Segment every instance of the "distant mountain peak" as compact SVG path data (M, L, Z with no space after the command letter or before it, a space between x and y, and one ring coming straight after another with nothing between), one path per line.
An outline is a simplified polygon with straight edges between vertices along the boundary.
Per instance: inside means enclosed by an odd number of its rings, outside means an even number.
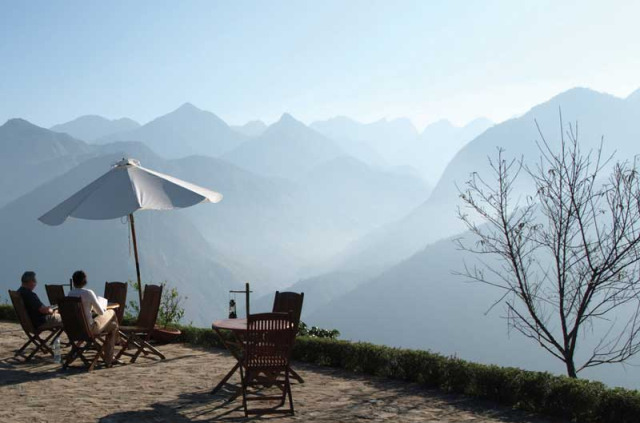
M3 126L3 127L8 128L37 128L41 129L41 128L34 124L22 118L12 118L7 120Z
M183 104L175 110L176 112L180 111L181 112L199 112L203 111L191 103L190 102L186 102Z
M191 103L187 102L170 112L160 116L133 130L117 133L100 138L101 143L117 141L140 141L145 143L163 158L181 158L192 155L201 155L215 157L233 149L246 139L244 135L231 129L224 120L209 111L198 108Z
M139 127L139 123L131 119L125 117L116 119L109 119L99 115L91 114L77 117L71 121L55 125L48 129L57 132L66 133L76 138L88 141L92 141L105 136L112 134L130 131Z
M639 88L635 90L632 93L626 97L626 100L635 102L636 101L640 102L640 88Z
M286 130L284 131L305 129L308 130L313 131L313 130L300 121L296 119L289 113L284 113L279 120L268 128L267 131L272 131L276 130L279 131Z
M601 96L608 96L614 98L611 94L606 93L597 91L586 87L574 87L563 92L553 97L550 101L565 100L579 100L598 97Z
M284 112L279 120L279 122L286 123L302 123L296 119L289 113L285 112L285 114Z

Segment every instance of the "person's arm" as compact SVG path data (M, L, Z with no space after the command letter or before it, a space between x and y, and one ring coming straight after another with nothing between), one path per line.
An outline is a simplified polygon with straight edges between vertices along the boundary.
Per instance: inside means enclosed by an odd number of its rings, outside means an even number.
M89 298L89 302L94 311L99 315L103 315L107 309L103 309L98 300L96 295L95 294L92 290L86 290Z
M36 294L32 292L32 300L36 305L38 309L38 312L42 314L47 315L53 314L53 310L49 307L44 305Z
M40 306L38 310L41 314L48 315L54 314L54 313L53 309L47 306L43 305L41 306Z

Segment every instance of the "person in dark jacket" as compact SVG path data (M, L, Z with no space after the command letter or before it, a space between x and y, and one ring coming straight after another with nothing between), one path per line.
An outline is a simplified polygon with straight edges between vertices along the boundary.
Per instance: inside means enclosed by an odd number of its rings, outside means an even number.
M40 329L60 326L62 323L60 315L50 307L43 304L40 300L37 294L33 292L37 284L36 273L32 271L27 271L22 275L21 282L21 286L18 290L22 297L25 307L34 327Z

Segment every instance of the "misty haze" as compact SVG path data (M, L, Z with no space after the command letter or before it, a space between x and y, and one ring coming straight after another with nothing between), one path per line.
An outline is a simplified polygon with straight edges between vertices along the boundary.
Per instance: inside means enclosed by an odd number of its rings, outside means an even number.
M217 323L233 314L245 318L245 283L250 283L250 314L271 313L276 291L305 293L300 319L309 330L293 346L294 371L300 370L305 382L292 383L293 403L304 421L354 420L354 415L372 413L385 421L411 421L394 402L388 418L375 406L391 388L382 385L360 402L374 400L351 416L333 399L327 415L310 412L323 384L321 364L381 377L392 371L348 365L355 357L328 358L313 349L321 336L345 348L358 342L423 351L468 362L563 376L600 382L599 391L622 386L629 404L640 404L640 243L640 185L636 160L640 150L640 90L637 5L471 3L355 1L341 2L229 2L1 3L0 13L0 299L5 303L2 360L20 347L7 333L21 333L7 292L19 289L24 271L35 271L39 282L33 292L48 306L45 284L61 284L68 293L73 272L85 270L90 288L101 297L105 280L128 283L124 322L137 323L138 276L144 287L163 284L164 302L173 291L179 312L168 316L163 302L155 328L179 328L179 342L165 345L167 360L133 362L166 366L193 342L203 364L223 356L229 361L202 377L197 389L208 393L237 359L212 348ZM131 187L141 204L123 213L102 218L126 198L115 189L93 217L81 207L93 197L84 187L121 165L170 179ZM394 374L389 377L511 406L548 417L579 421L615 421L584 414L571 403L562 413L504 394L478 394L477 390ZM199 421L206 417L184 414L175 403L141 399L145 403L77 417L89 421ZM46 390L36 368L13 363L0 365L0 394L30 383L29 397ZM195 361L188 370L169 368L177 385L161 400L208 401L181 398L182 375L198 371ZM486 413L476 403L464 412L496 421L548 421ZM0 421L40 421L42 414L2 414L8 402L0 400ZM76 200L52 227L44 216L70 197ZM414 421L463 421L465 416L423 415ZM163 385L161 366L137 377ZM635 406L629 405L616 421L634 421ZM117 390L133 389L133 381L122 381ZM28 367L30 380L18 375ZM154 413L135 414L145 407Z

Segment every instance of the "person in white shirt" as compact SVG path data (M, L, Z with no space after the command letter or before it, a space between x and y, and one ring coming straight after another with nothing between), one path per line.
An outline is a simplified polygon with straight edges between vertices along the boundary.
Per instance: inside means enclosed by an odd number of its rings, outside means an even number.
M106 365L110 366L112 361L119 328L117 318L113 310L107 310L107 300L102 297L98 297L91 289L85 289L87 282L87 275L83 270L75 271L72 277L73 288L68 294L68 296L81 298L85 315L93 334L97 335L103 333L107 334L105 357ZM93 318L92 311L97 315Z

